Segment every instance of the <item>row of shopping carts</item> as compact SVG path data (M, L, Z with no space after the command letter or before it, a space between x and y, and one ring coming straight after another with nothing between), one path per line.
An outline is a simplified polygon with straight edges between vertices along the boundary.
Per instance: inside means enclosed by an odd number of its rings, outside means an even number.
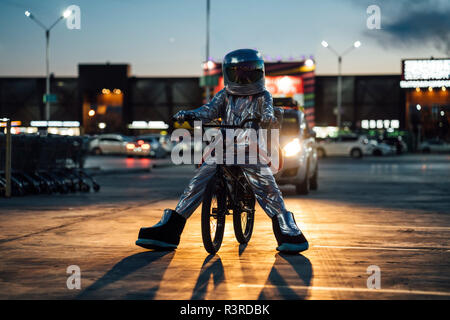
M88 141L82 137L77 137L54 135L23 134L19 135L12 135L11 172L11 196L21 196L31 194L52 194L57 193L64 194L72 192L88 192L92 190L96 191L100 191L100 186L95 179L83 170L84 161L88 151L87 147ZM5 161L6 159L6 135L0 132L0 197L5 195L6 191Z

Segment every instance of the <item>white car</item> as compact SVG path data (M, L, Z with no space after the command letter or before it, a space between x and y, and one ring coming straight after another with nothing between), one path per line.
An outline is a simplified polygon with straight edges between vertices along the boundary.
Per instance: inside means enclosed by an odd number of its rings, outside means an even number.
M450 152L450 144L444 141L435 139L431 139L433 140L429 140L422 142L419 146L419 151L426 153L434 152L437 153L446 153Z
M91 141L89 145L89 152L97 155L108 154L125 154L130 156L134 155L141 156L148 156L150 153L150 149L149 145L143 146L139 145L133 141L133 139L129 137L123 136L119 134L104 134L100 135Z
M337 137L333 138L329 137L319 142L317 146L317 153L319 157L334 156L350 156L353 158L360 158L364 155L373 155L374 145L370 143L367 137L363 135L360 136L356 135L344 135Z

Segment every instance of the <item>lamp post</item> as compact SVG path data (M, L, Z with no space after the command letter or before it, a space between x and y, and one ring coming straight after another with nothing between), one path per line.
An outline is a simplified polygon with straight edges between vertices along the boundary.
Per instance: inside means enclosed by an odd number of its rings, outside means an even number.
M67 18L71 15L71 11L67 10L48 28L29 11L25 11L25 15L37 23L40 27L44 29L45 33L46 41L46 85L45 104L46 102L45 111L45 120L50 121L50 103L49 99L50 93L50 83L49 60L49 50L50 32L53 27L60 21L65 18Z
M210 24L210 0L207 0L206 5L206 63L209 68L209 52ZM206 86L205 94L206 98L206 102L208 103L210 99L210 88L208 84ZM209 69L208 67L207 75L208 77L209 75Z
M11 134L11 119L7 118L1 118L0 122L5 123L6 130L5 141L5 164L4 162L5 168L5 197L8 197L7 198L11 197L11 166L12 168L11 161L11 149L12 145Z
M358 48L362 45L360 41L355 41L354 44L342 53L340 54L333 48L332 48L325 40L321 42L322 46L329 49L338 57L338 68L337 91L337 125L338 129L341 129L341 120L342 98L342 77L341 73L342 57L351 51L356 48Z

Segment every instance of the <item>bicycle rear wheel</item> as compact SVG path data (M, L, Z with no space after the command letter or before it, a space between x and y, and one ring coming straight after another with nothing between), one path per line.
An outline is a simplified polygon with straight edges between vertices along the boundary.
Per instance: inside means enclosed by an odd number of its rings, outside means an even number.
M214 255L220 248L222 243L225 227L226 205L226 195L221 188L216 177L215 177L210 180L207 186L203 197L201 219L202 238L204 246L207 252Z
M255 198L253 193L245 193L244 198L233 210L233 224L235 236L237 240L240 244L247 244L250 240L253 231L255 210Z

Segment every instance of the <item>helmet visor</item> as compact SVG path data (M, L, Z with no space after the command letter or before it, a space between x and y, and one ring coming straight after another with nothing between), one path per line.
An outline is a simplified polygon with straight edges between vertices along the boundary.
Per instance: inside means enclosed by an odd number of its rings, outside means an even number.
M241 84L250 84L254 83L258 81L264 77L264 61L248 61L244 62L229 64L225 65L225 70L228 80L234 83Z

